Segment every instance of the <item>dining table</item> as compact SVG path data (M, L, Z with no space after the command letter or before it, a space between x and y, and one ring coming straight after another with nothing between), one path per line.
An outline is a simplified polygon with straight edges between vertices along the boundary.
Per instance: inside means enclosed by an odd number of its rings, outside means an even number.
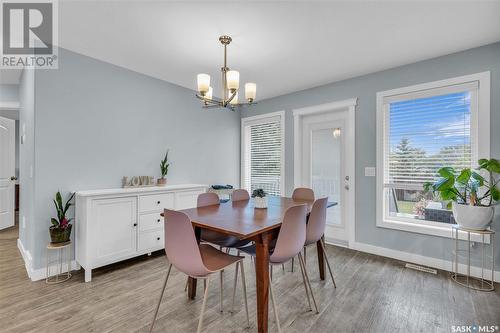
M238 201L231 201L209 206L179 210L189 217L193 226L198 243L200 241L201 229L211 230L222 234L234 236L242 240L250 240L254 242L256 250L255 265L256 276L257 320L258 332L263 333L268 331L269 273L269 248L272 241L277 238L284 214L287 209L293 206L306 204L309 213L314 202L310 200L300 200L286 197L274 196L267 196L267 208L256 208L253 199ZM322 245L318 241L317 250L319 275L321 280L325 280L325 264ZM196 296L197 279L190 277L188 283L188 297L193 300Z

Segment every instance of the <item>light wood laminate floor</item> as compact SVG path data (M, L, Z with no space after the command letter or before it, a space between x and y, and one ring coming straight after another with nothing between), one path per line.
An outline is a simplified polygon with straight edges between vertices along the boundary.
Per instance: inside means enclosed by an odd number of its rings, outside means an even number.
M320 314L309 312L299 270L292 273L288 264L286 274L275 266L273 283L279 308L279 314L284 332L302 333L307 332L451 332L451 325L500 325L500 285L495 292L479 292L466 289L451 282L446 271L435 275L406 269L403 262L333 246L326 246L334 268L338 288L334 289L329 277L323 283L318 276L315 248L309 248L307 261L312 285L320 308ZM158 253L95 270L92 282L84 283L83 272L76 272L70 281L57 285L47 285L44 281L32 282L28 279L23 262L16 245L18 235L17 228L0 231L0 332L147 332L167 269L165 254ZM247 282L251 323L251 329L244 329L245 319L241 288L237 290L235 314L228 313L234 273L233 268L225 273L224 313L219 313L219 293L217 276L211 284L203 332L256 332L255 293L254 271L250 260L246 260ZM185 276L173 269L154 332L195 332L202 300L199 296L193 301L188 300L184 292ZM276 328L271 309L270 318L270 332L275 332Z

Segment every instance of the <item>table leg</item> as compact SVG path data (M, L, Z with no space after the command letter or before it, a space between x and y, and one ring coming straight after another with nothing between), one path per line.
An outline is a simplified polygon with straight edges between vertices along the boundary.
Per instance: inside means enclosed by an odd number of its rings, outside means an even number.
M195 299L196 295L197 283L197 279L190 277L188 279L188 295L189 299ZM198 244L200 243L201 237L201 228L198 227L194 227L195 234Z
M321 240L320 239L317 243L317 247L318 265L320 277L321 280L325 280L325 261L324 257L323 248L321 245L321 241L325 241L324 240L324 236L322 236Z
M268 312L269 290L269 244L271 236L267 233L262 234L255 240L256 252L256 276L257 298L257 308L258 330L259 333L268 333Z

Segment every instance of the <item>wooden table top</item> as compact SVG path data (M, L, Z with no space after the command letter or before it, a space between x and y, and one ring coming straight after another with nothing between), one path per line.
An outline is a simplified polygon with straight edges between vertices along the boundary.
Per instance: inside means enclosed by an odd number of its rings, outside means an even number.
M217 205L181 210L188 215L194 225L203 228L217 231L224 234L236 236L241 239L249 238L264 232L277 228L281 225L285 211L290 207L302 204L307 204L310 211L313 201L297 200L289 198L273 196L268 196L268 209L258 209L254 208L254 199L233 202L231 201Z

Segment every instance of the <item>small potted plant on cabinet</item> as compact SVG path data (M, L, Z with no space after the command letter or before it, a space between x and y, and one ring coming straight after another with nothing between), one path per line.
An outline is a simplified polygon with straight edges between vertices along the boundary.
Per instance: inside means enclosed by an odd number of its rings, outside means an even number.
M66 242L70 240L71 230L72 230L71 217L69 220L66 216L68 209L72 206L71 202L75 194L76 193L71 194L67 201L63 204L61 193L58 191L53 201L56 209L57 214L57 218L51 218L52 225L49 229L49 233L51 238L51 243L57 243Z
M262 189L255 189L252 194L252 198L254 198L254 202L255 208L267 208L267 199L265 191Z
M157 185L161 186L165 186L167 182L166 176L167 176L169 166L168 159L168 155L169 151L167 150L166 154L163 160L161 160L160 165L161 174L161 178L157 180Z
M498 186L500 180L496 179L494 174L500 174L500 162L495 159L479 159L479 163L478 171L483 170L489 174L486 180L479 172L467 168L457 172L451 167L444 167L438 170L440 178L433 183L425 183L423 188L427 191L438 192L442 199L449 201L447 207L452 209L454 218L459 225L465 228L476 230L482 230L486 229L493 219L495 202L500 200L500 190Z

